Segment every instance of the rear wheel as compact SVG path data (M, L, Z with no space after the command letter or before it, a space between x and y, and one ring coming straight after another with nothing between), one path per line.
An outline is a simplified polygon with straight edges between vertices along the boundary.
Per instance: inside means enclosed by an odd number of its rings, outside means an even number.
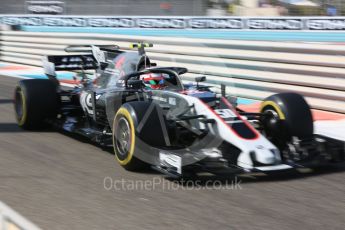
M15 89L14 96L14 106L17 122L20 127L24 129L32 130L36 130L44 127L44 121L48 118L53 118L56 116L58 104L58 96L56 88L56 84L49 80L43 79L30 79L26 80L19 81L18 85Z

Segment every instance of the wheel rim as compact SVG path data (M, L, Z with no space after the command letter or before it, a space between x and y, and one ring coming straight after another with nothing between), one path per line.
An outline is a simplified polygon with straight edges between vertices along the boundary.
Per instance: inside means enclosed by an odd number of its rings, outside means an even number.
M128 153L130 149L131 143L131 135L129 123L124 117L122 117L118 120L115 133L116 143L116 148L118 153L122 156L126 156Z
M266 130L264 130L267 137L272 138L274 136L272 132L273 130L272 124L276 124L280 121L278 113L275 110L269 109L266 110L264 110L263 114L267 116L267 117L264 118L263 122L265 129Z
M279 116L277 112L274 110L269 109L265 111L264 114L268 114L270 115L269 119L272 120L278 121L279 120Z

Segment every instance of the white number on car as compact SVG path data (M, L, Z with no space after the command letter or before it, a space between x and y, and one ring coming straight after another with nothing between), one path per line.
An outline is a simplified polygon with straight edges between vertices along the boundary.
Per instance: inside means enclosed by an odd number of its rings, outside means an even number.
M232 110L228 109L216 109L215 111L220 117L224 119L233 118L237 117L235 113Z

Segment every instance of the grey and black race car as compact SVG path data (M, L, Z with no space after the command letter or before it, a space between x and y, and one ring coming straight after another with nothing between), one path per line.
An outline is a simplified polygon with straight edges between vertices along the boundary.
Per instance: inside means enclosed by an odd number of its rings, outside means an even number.
M310 108L302 96L294 93L282 93L270 96L262 102L260 113L247 113L237 108L235 100L222 93L217 93L201 82L206 81L205 77L196 77L196 84L183 84L180 76L187 72L187 68L173 67L156 67L147 56L144 48L152 45L140 43L133 46L139 51L124 51L115 46L70 46L65 51L80 53L61 56L48 56L44 58L44 66L48 79L38 79L20 80L15 90L15 114L20 128L31 130L37 130L48 124L68 132L80 134L101 145L113 147L117 162L128 170L138 170L149 166L169 175L180 176L190 173L204 171L216 173L288 170L297 167L315 166L324 163L344 161L344 149L342 145L331 139L313 134L313 122ZM62 87L56 77L56 71L79 71L79 84L70 90ZM90 70L94 71L91 78L87 75Z

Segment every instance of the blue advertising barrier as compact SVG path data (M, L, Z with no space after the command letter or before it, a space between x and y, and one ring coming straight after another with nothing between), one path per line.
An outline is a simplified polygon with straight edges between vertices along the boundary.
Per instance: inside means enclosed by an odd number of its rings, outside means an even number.
M21 30L31 32L56 32L79 33L94 33L111 34L130 35L153 36L178 37L200 38L209 39L219 39L242 40L254 40L277 41L295 41L318 42L345 42L345 32L341 31L276 31L262 30L258 31L240 30L212 29L214 30L204 29L195 30L189 29L154 29L122 28L109 28L87 27L65 27L43 26L23 26Z

